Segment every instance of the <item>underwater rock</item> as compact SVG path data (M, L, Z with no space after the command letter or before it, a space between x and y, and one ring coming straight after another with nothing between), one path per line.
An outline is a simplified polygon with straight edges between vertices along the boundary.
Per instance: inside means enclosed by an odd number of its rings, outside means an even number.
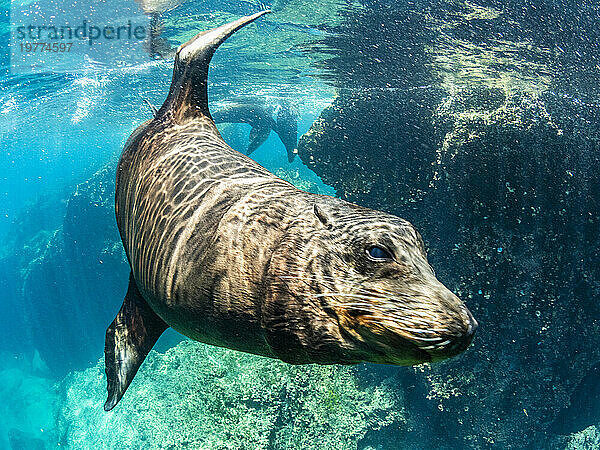
M302 136L298 146L299 155L303 162L320 176L324 182L335 189L339 197L352 202L359 200L363 202L368 198L370 207L390 211L390 204L395 207L399 204L409 208L428 190L433 171L432 162L436 157L437 139L433 121L434 107L437 98L441 98L441 92L425 90L421 92L390 91L386 92L351 91L337 96L332 105L324 110L308 132ZM402 105L402 108L389 109L389 105Z
M97 172L91 179L79 185L68 201L63 224L48 240L40 240L39 256L31 260L24 269L22 292L23 303L26 313L26 326L30 329L32 343L53 372L60 375L79 367L84 367L95 361L102 352L105 329L118 309L127 285L127 265L114 219L114 168L106 167Z
M600 184L595 173L600 161L600 125L595 111L573 111L573 104L550 95L540 97L529 92L499 93L496 89L485 92L465 89L417 111L408 103L399 103L397 94L374 96L340 95L299 144L299 156L345 199L405 217L421 229L430 249L430 258L441 279L468 304L482 325L473 349L456 360L433 366L422 382L431 389L430 405L420 414L445 416L427 437L453 435L461 445L513 444L518 447L534 440L548 446L561 439L545 435L545 428L566 402L579 378L600 355L598 348L600 306L600 255L599 210ZM582 114L597 125L578 130L576 117ZM411 404L409 411L418 415L418 407ZM515 430L530 430L519 438Z
M414 385L414 394L407 403L407 414L428 426L413 429L427 446L438 448L529 448L534 441L537 448L564 448L567 439L547 433L547 427L569 402L570 394L591 365L600 359L600 204L600 180L595 173L600 164L600 118L598 106L570 95L555 55L522 40L520 32L532 26L513 3L433 2L427 6L427 22L415 21L416 32L412 33L410 6L387 6L374 0L366 11L348 12L338 34L322 41L334 56L325 64L327 80L336 86L337 96L298 144L299 157L344 199L404 217L421 230L428 247L430 260L442 282L464 299L481 325L471 350L453 360L415 370L414 374L398 371L399 386ZM392 41L389 51L402 57L382 59L387 50L371 35L372 31L404 27L403 39L412 39L413 61L403 57ZM552 22L558 19L555 12L545 10L539 13ZM543 42L550 34L528 34ZM360 58L343 58L360 52Z
M4 294L0 305L0 335L5 349L13 351L18 351L30 343L30 336L27 331L25 314L21 306L19 288L20 290L19 280L20 276L19 271L19 260L14 254L0 258L0 291Z
M591 426L587 428L574 434L570 437L565 450L587 450L600 448L600 434L596 426Z
M299 142L299 156L345 199L407 218L421 230L430 250L430 258L441 279L468 304L482 326L472 349L455 360L432 366L420 379L430 392L430 400L409 404L408 413L446 417L433 420L427 439L440 446L447 435L455 436L456 444L477 447L490 444L524 446L533 441L548 447L562 441L560 437L546 435L546 428L560 410L581 376L600 355L598 344L600 308L600 220L598 204L600 185L595 172L600 162L600 121L594 109L577 109L573 103L550 94L539 96L531 92L504 92L482 87L457 91L418 110L406 102L399 102L397 93L373 95L341 94ZM581 115L596 125L578 129Z
M346 366L289 365L280 361L189 341L184 341L164 354L151 351L125 396L115 409L107 413L102 408L106 389L103 360L94 367L67 377L62 385L63 399L58 422L62 445L71 448L174 448L239 449L254 448L286 449L293 448L329 449L362 449L360 442L367 432L389 427L401 428L404 423L401 400L387 384L376 386L362 386L355 374L356 369Z
M556 434L567 435L581 431L592 425L600 424L600 363L592 367L576 387L572 393L569 400L570 406L561 410L550 425L549 431Z

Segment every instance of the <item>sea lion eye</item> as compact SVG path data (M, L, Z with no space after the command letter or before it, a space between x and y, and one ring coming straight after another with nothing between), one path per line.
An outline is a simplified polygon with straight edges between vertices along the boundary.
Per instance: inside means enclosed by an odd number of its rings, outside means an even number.
M385 249L381 247L377 246L372 246L367 249L367 253L368 255L371 259L380 260L391 260L393 259L390 253Z

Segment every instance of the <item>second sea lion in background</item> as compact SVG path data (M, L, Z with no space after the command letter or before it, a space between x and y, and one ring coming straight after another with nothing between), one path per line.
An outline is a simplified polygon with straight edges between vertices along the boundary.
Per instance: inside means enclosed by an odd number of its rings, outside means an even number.
M248 155L253 152L265 142L269 135L271 130L275 131L286 148L289 163L293 161L296 153L297 135L297 115L289 103L284 102L276 108L257 101L254 102L234 103L218 110L212 113L212 117L215 123L243 123L248 124L252 127L249 137L249 143L245 153ZM273 114L277 109L277 119L273 120Z

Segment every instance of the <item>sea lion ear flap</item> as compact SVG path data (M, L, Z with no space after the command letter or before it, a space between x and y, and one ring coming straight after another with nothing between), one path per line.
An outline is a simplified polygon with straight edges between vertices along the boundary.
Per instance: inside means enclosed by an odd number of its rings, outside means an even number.
M324 212L323 208L319 207L315 202L313 210L316 216L323 225L329 229L333 227L331 218Z

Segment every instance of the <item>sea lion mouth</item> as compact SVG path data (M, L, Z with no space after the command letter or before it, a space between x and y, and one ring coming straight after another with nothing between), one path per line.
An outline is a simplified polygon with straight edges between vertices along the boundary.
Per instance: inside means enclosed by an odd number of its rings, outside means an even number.
M415 341L386 328L379 326L371 326L363 324L357 327L356 330L362 341L368 349L370 356L367 360L377 363L400 365L405 366L419 364L433 361L431 354L419 346Z
M478 324L469 312L464 327L453 327L452 331L446 329L442 332L431 329L416 329L393 323L385 323L370 320L368 316L354 316L355 324L354 328L360 339L370 350L374 356L371 362L379 362L398 365L412 365L427 362L435 362L456 356L466 350L471 343Z
M404 342L402 342L403 348L403 352L409 351L411 359L410 365L429 362L433 362L434 360L431 354L421 348L414 342L408 339L403 338L399 338ZM396 356L397 348L395 352L391 352L386 355L389 360L387 364L404 365L405 360L405 354Z
M434 338L426 339L422 338L413 340L420 350L425 351L429 354L433 362L453 357L465 351L470 345L472 341L478 325L471 313L467 311L467 316L464 328L458 328Z

